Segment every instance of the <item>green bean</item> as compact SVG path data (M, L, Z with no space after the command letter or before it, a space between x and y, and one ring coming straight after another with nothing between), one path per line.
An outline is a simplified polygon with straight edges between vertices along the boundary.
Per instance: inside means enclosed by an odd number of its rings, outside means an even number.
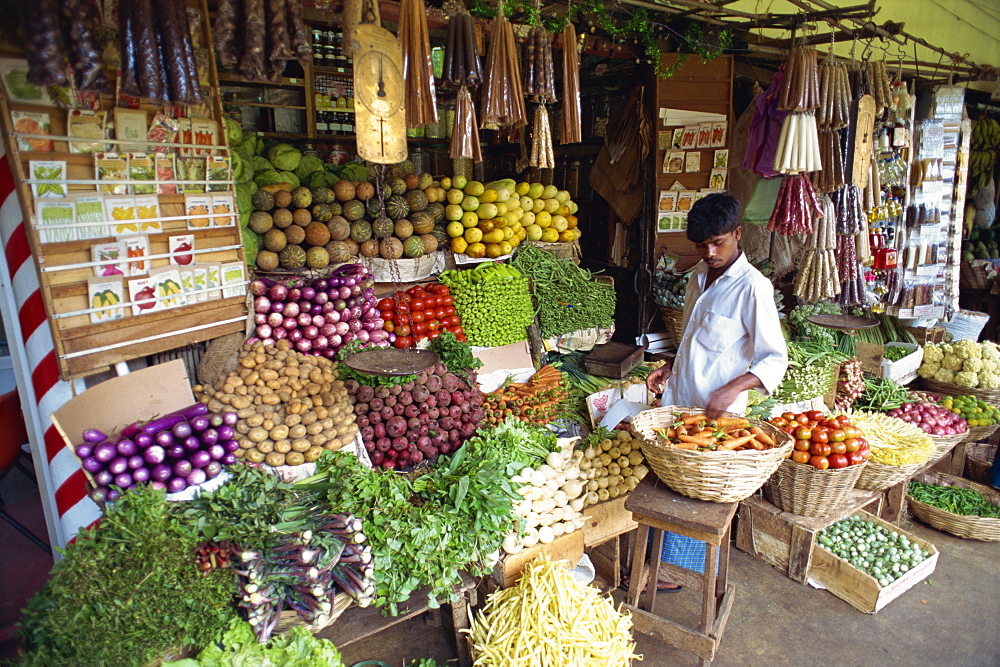
M1000 506L992 503L981 493L973 489L954 487L948 487L914 481L909 484L908 493L913 499L955 514L988 518L1000 518Z

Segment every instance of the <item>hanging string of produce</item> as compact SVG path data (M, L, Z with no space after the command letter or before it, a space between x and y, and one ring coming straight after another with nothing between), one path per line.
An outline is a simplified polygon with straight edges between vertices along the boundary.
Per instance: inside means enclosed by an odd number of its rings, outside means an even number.
M837 243L836 224L836 213L832 202L828 196L820 195L822 214L817 220L815 232L809 238L806 252L801 266L794 281L794 292L799 298L811 303L835 297L840 292L840 282L835 252Z
M512 27L505 17L502 3L492 25L491 37L484 77L482 96L482 129L497 129L502 126L515 128L525 126L527 122L517 49Z
M213 35L216 53L223 67L235 69L245 78L260 81L274 81L280 76L289 60L296 60L305 68L312 60L312 47L308 30L304 22L302 0L222 0L219 5L213 27Z
M785 236L803 233L813 233L815 220L822 215L822 208L807 173L799 173L785 177L780 185L776 202L767 226L768 231L776 231Z
M560 140L561 144L577 143L582 142L582 128L581 111L578 44L576 31L574 25L568 21L562 32L563 55L562 66L562 108Z
M482 155L475 109L468 87L463 85L458 91L456 103L455 128L452 134L449 153L450 158L471 158L475 163L482 162Z
M454 15L449 22L447 31L445 56L443 64L443 78L446 83L457 87L468 86L477 86L482 82L483 74L478 45L475 39L473 17L463 9Z
M540 168L555 168L555 162L549 115L545 104L540 104L535 111L531 153L529 161L529 166Z
M43 0L24 4L22 8L22 31L28 68L28 82L41 87L56 85L73 86L80 90L108 92L108 82L105 75L103 61L97 46L98 4L92 0L68 0L58 3L54 0ZM67 75L70 70L74 73L71 79Z
M429 35L425 9L422 0L402 0L400 11L399 32L399 40L402 48L404 89L405 89L404 105L407 126L411 128L436 123L438 119L435 92L433 65L431 59Z
M842 149L843 137L842 129L848 126L850 119L850 108L851 98L849 77L846 64L834 59L832 47L820 68L820 96L819 105L816 111L816 120L819 132L819 144L821 169L813 174L812 179L813 185L817 192L828 193L836 192L845 186L846 180L844 158Z

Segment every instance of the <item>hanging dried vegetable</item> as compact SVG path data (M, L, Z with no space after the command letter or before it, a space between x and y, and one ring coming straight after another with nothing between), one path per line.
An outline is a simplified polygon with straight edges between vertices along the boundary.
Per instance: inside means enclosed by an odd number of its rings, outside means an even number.
M108 82L104 70L102 57L96 43L96 29L98 24L97 9L94 0L64 0L62 7L63 25L68 27L67 34L70 59L74 72L74 83L77 89L105 92L108 90Z
M154 102L162 103L166 101L166 93L162 63L157 36L152 0L135 0L120 5L120 12L127 14L125 20L131 24L131 34L134 41L135 65L135 73L131 80L134 86L130 88L123 85L123 92L130 95L147 98Z
M470 158L475 162L482 162L481 149L477 127L475 108L467 87L463 86L459 91L457 95L454 131L451 138L450 153L450 158Z
M156 5L160 51L163 56L165 86L164 93L168 100L185 104L200 104L202 100L189 24L184 0L157 0Z
M843 189L834 194L834 202L837 213L837 233L855 235L859 230L864 214L861 204L857 186L848 183Z
M577 143L582 141L581 103L578 48L576 30L572 23L567 21L562 34L563 54L562 79L563 88L562 95L562 106L560 139L562 144Z
M875 99L877 115L881 115L883 111L892 104L892 93L890 81L887 72L884 61L868 61L864 65L870 85L872 94Z
M273 81L279 77L290 60L296 60L304 67L310 64L312 57L312 48L308 30L304 22L302 0L221 0L213 26L213 34L219 61L224 67L236 69L244 78L261 81Z
M475 38L475 30L472 16L464 11L453 16L448 26L445 56L443 67L443 79L448 83L455 86L476 86L482 82L483 74L478 44Z
M767 226L768 231L776 231L785 236L803 233L814 233L814 220L824 214L807 174L794 174L784 178L779 189L774 208Z
M837 130L847 127L850 121L851 88L846 64L835 61L831 58L827 58L820 69L820 92L819 105L816 111L817 126L821 130Z
M836 210L829 196L823 195L819 197L823 215L817 219L815 233L810 236L804 258L794 283L794 294L808 303L813 303L834 297L839 293L841 288L836 258L837 237L836 230Z
M54 0L35 0L22 6L23 16L22 30L24 36L26 57L28 62L28 82L38 86L65 85L67 82L65 70L65 51L59 24L58 3Z
M286 0L267 0L268 20L268 42L270 49L267 58L277 66L278 62L283 70L285 62L294 58L291 47L291 43L288 28L288 21Z
M815 116L811 113L803 112L792 112L787 115L783 121L774 158L774 170L780 173L787 173L810 172L822 169L820 145Z
M506 19L501 10L493 22L491 37L483 81L482 114L482 129L497 129L502 126L517 128L527 124L519 62L512 26Z
M402 0L398 36L402 48L404 88L405 92L404 103L407 126L412 128L424 125L437 123L434 80L426 15L423 0Z
M551 36L543 27L533 27L529 32L524 51L524 65L522 69L524 88L524 93L537 103L552 103L556 101L555 86L554 64L552 54L552 41Z
M821 169L812 173L812 180L815 191L822 193L831 193L842 189L845 184L844 162L841 147L842 138L839 130L820 130L818 134L819 154Z
M555 162L549 115L545 104L540 104L536 110L534 120L532 145L529 166L540 168L554 168Z
M855 236L851 234L838 235L836 255L837 259L837 267L841 282L841 289L837 300L843 305L852 305L865 303L865 290L863 280L860 273L855 244Z
M629 94L616 118L609 122L605 143L609 157L609 164L623 167L622 171L615 170L615 188L622 192L628 191L639 179L641 169L648 155L650 145L652 141L650 124L645 112L644 94L646 86L636 86Z
M301 66L305 69L312 61L312 48L308 28L303 19L303 9L301 1L288 0L287 7L291 47L295 57Z
M216 53L221 65L228 68L234 68L239 62L239 49L236 17L238 0L222 0L219 5L213 30Z
M818 108L820 101L819 78L818 63L816 50L810 46L799 46L794 49L786 66L779 96L779 109L787 111L800 112L813 112Z

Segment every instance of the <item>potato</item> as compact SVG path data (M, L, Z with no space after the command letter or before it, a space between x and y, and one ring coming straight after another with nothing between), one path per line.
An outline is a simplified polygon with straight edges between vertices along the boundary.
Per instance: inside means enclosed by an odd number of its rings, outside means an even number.
M259 374L260 378L266 382L272 381L278 379L278 374L275 369L271 368L271 364L274 364L278 362L268 362L264 370L261 370Z
M269 430L269 434L272 439L276 441L287 438L289 430L289 426L282 424L274 424Z
M265 417L260 414L255 414L250 416L243 420L248 426L253 427L261 426L264 421Z
M239 365L244 368L248 368L253 369L256 363L253 357L248 356L242 358L238 360Z
M217 399L213 398L207 402L209 412L214 413L222 413L228 411L228 406Z
M329 416L329 412L327 408L321 406L317 406L313 411L315 414L318 420L325 420Z
M241 449L251 449L256 445L246 437L242 437L244 438L239 438L238 443Z
M305 452L309 450L313 445L306 439L302 438L291 441L291 447L294 451L299 452Z
M304 453L304 462L313 462L317 460L321 455L325 448L317 446L314 446Z
M247 424L246 421L241 420L237 424L235 428L236 432L243 435L247 435L252 427Z
M317 421L317 414L311 410L302 414L302 424L306 426L313 424Z
M245 457L248 461L255 463L264 463L266 455L258 450L254 449L249 449L251 450L246 450Z
M270 405L272 406L280 404L280 399L278 395L274 393L269 393L260 397L261 403L265 405Z
M285 465L286 459L285 455L279 453L273 452L266 455L264 463L273 467L277 467Z
M306 427L301 424L295 424L290 427L288 433L288 437L292 439L297 439L304 438L307 434Z
M291 451L291 441L287 439L282 439L278 440L275 440L273 450L278 453L285 454Z
M256 409L249 407L236 410L237 417L241 419L245 419L255 414L256 414ZM223 410L219 412L226 412L229 410Z
M261 442L256 443L256 449L266 454L272 452L274 443L269 438Z
M296 414L286 414L284 419L284 423L291 427L296 425L300 423L301 419L300 415Z
M255 385L260 378L259 371L255 370L250 370L243 379L243 382L248 385Z
M292 466L302 465L305 461L303 453L293 451L293 452L288 453L285 457L286 464Z
M327 417L320 422L322 425L324 431L335 429L336 424L333 418Z
M268 431L260 426L254 427L248 432L247 436L250 441L259 443L263 441L269 437Z
M319 446L320 447L330 440L327 435L323 433L319 433L311 436L308 440L315 447Z

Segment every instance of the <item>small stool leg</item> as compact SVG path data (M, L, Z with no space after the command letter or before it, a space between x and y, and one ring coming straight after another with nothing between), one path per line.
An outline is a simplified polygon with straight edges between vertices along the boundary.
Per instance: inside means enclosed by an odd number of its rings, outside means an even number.
M715 618L718 600L715 594L717 577L716 570L719 563L719 546L708 544L706 548L706 552L702 606L702 632L707 635L711 632Z
M653 551L650 557L650 571L647 596L648 602L647 610L651 613L655 613L655 608L659 579L659 573L662 560L663 547L665 539L665 531L661 529L654 529L654 542Z
M632 557L632 563L628 596L628 603L638 608L642 589L645 564L645 553L648 540L648 527L640 523L636 531L635 542Z
M716 583L716 597L720 602L726 590L728 579L728 570L730 550L731 524L722 539L720 559L719 576Z

